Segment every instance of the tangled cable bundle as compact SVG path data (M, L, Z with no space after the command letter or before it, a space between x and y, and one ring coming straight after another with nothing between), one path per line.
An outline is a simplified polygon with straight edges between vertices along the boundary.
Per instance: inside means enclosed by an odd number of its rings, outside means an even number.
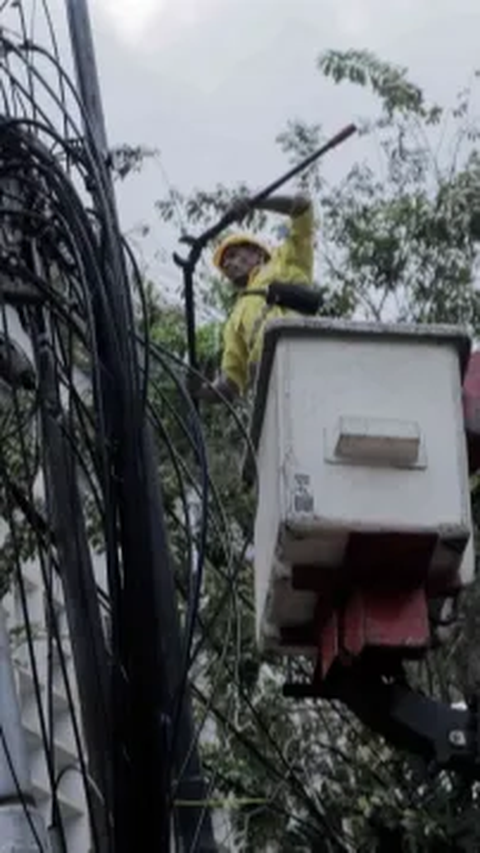
M150 336L148 296L133 253L121 237L112 190L111 165L101 157L74 86L63 67L48 4L3 3L0 37L0 308L2 320L0 357L0 513L3 521L2 589L19 603L22 661L33 682L51 805L50 825L68 850L61 790L68 767L59 763L55 745L55 660L61 674L76 751L73 769L80 772L94 850L129 850L125 791L138 790L137 813L157 802L167 825L175 814L175 832L182 834L182 815L187 814L189 849L196 850L211 807L244 810L246 823L265 812L289 821L293 807L297 829L308 839L318 831L330 839L331 850L350 850L337 824L332 825L308 775L271 732L269 699L259 686L262 677L279 686L273 669L262 670L255 651L251 564L247 560L252 512L248 497L238 509L239 478L235 467L247 438L239 415L229 407L202 423L186 384L188 370L180 354ZM39 644L26 573L35 566L45 605L44 642ZM243 761L258 769L258 784L243 785L236 770ZM157 743L150 767L139 760L146 743ZM192 789L191 780L199 774L198 749L202 752L205 783ZM65 602L66 624L59 618L58 595ZM224 844L238 825L226 820ZM232 469L226 477L225 456L232 458ZM164 770L155 776L155 760Z

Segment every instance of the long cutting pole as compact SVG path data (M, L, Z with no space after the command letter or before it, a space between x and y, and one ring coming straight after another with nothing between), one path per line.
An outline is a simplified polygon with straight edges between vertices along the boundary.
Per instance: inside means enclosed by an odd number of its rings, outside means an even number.
M185 314L187 334L187 348L189 365L193 370L197 370L197 363L195 339L195 316L194 283L193 275L195 267L205 246L223 232L236 218L227 212L217 223L197 237L183 237L181 241L190 245L190 251L187 259L183 259L175 252L173 257L176 263L183 269L184 283ZM357 131L355 124L350 124L345 127L318 149L280 177L253 195L250 200L252 206L259 202L264 200L290 180L298 175L327 153L345 141Z

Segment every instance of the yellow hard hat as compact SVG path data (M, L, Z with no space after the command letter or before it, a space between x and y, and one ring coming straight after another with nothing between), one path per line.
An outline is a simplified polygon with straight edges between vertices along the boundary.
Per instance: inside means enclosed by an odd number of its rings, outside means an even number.
M225 251L232 246L246 245L251 245L263 251L267 256L271 257L271 250L263 243L250 234L235 234L227 237L221 242L214 252L212 260L214 265L221 271L223 258Z

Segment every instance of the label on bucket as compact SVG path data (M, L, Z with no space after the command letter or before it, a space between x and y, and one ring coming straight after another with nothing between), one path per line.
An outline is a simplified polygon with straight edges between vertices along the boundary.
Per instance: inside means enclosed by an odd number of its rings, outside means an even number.
M314 498L310 486L311 479L309 475L299 473L294 475L293 480L294 480L293 495L293 508L295 513L304 514L311 514L314 510Z

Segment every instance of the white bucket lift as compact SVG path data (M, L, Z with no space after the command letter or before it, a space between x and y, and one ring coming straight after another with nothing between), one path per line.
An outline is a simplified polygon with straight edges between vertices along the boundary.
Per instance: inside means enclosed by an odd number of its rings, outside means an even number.
M319 653L323 677L337 656L359 656L366 648L394 649L403 656L421 654L429 645L428 600L441 600L453 595L473 578L474 564L467 456L462 406L462 379L470 353L470 340L464 329L448 326L389 325L314 319L289 319L268 323L256 388L251 434L257 464L258 499L255 529L255 582L257 637L262 649L292 654ZM244 473L247 480L254 478L253 454L247 457Z

